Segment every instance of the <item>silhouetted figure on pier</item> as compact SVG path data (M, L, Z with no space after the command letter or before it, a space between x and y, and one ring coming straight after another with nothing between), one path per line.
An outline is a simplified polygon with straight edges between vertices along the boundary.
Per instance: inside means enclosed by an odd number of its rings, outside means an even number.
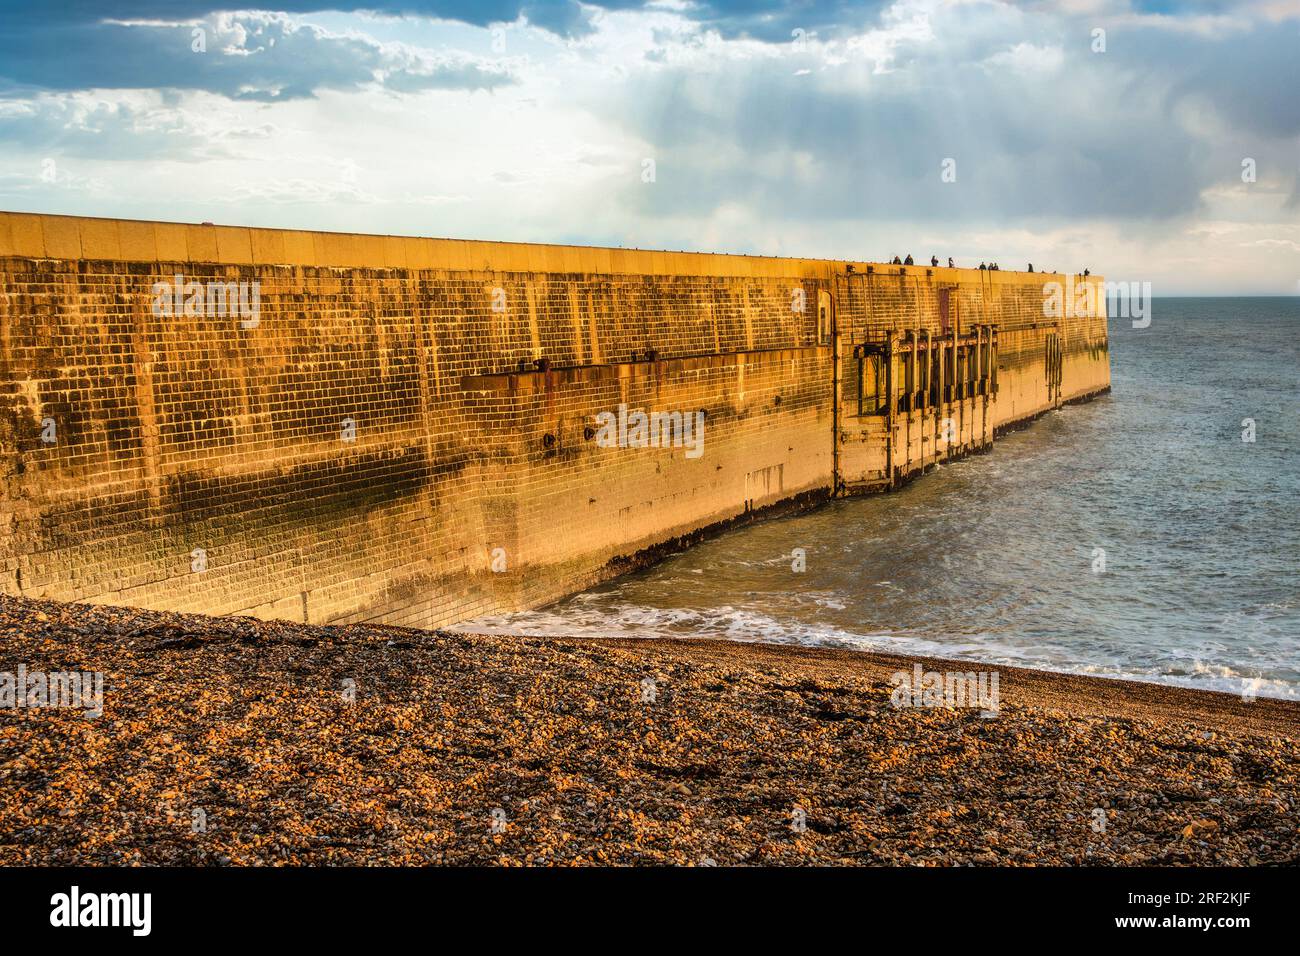
M909 254L904 260L903 264L909 266L914 264L913 257Z
M903 264L899 257L896 255L892 261L892 264L897 265L901 265Z
M1034 268L1032 263L1029 263L1027 269L1028 273L1032 273L1034 272Z
M1083 276L1086 277L1090 275L1090 271L1086 266L1083 272Z
M982 271L986 270L987 267L986 267L985 263L981 262L978 268Z
M932 267L937 267L939 262L938 257L936 256L932 256L931 263Z
M954 261L952 257L948 257L947 264L949 268L954 268Z

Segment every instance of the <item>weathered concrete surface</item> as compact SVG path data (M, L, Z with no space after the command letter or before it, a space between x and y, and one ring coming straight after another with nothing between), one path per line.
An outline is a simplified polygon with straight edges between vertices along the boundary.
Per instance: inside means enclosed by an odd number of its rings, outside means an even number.
M542 603L611 575L637 554L766 508L822 495L886 487L936 461L987 446L999 428L1109 386L1103 317L1043 318L1043 283L1065 277L805 260L350 235L0 213L0 593L313 622L380 621L428 627ZM706 414L705 444L696 458L682 448L601 448L597 416L619 408ZM179 286L256 285L256 319L204 309L157 315L155 285L180 276ZM856 348L889 350L890 414L859 415ZM936 363L935 403L917 397L900 409L911 341L925 342L914 365Z

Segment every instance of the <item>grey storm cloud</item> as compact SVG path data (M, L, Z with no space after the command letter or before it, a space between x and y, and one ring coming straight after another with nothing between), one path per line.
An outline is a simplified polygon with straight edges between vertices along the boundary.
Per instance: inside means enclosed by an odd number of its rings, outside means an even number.
M1060 223L1080 219L1165 219L1195 212L1207 187L1230 184L1242 156L1259 158L1263 170L1283 169L1294 207L1300 192L1294 164L1284 164L1300 132L1300 23L1292 19L1209 33L1120 19L1110 26L1107 53L1092 54L1089 43L1094 16L1072 16L1069 5L988 3L947 7L931 18L932 35L897 42L888 72L870 74L868 64L837 65L787 54L679 63L660 49L622 80L564 94L653 148L658 169L653 187L630 184L619 199L640 216L691 216L738 203L769 219ZM213 15L212 0L110 1L15 7L0 38L0 90L199 89L235 98L276 101L379 84L397 94L429 89L489 89L514 79L490 62L392 48L358 34L336 35L270 13ZM676 12L703 30L757 38L787 44L793 29L826 41L879 24L883 2L700 0ZM590 4L516 0L347 3L342 0L279 0L275 9L290 14L329 10L435 17L483 26L524 18L564 36L588 30L590 9L639 9L641 0L598 0ZM1116 1L1116 9L1154 13L1233 13L1225 2ZM200 57L190 52L190 20L231 25ZM139 132L143 121L121 114L105 115L101 126ZM957 163L957 183L942 183L939 164L948 157ZM1025 46L1042 68L1016 64L1015 50ZM151 137L174 120L166 113L144 125ZM6 125L13 136L32 116L13 112Z
M514 82L505 69L467 57L423 59L395 52L364 36L336 35L276 13L238 13L179 23L173 9L165 21L147 19L105 20L101 9L99 18L47 16L37 21L27 13L0 35L0 93L19 95L41 90L130 89L202 90L238 99L277 101L308 97L323 89L352 90L378 81L396 91L409 92L426 89L491 89ZM118 16L147 17L158 4L143 3L113 13ZM205 53L194 51L194 29L204 30Z
M968 9L935 22L935 37L898 45L892 71L870 76L791 57L755 59L720 69L669 66L641 74L609 107L608 117L653 148L658 170L653 188L626 187L620 198L640 216L695 216L730 204L745 205L761 219L1056 223L1072 220L1159 220L1195 213L1208 186L1239 184L1240 156L1266 157L1295 186L1297 164L1284 161L1300 128L1295 24L1267 24L1223 37L1141 28L1111 38L1111 53L1093 55L1080 25L1054 18L1031 23L1004 9L1001 20ZM1018 69L1007 55L1026 42L1060 60L1053 70ZM941 163L956 160L957 182L942 182ZM1213 114L1217 123L1185 122L1183 107L1193 114Z
M779 0L708 0L695 5L687 14L704 26L714 29L722 36L732 38L742 36L774 43L789 42L795 30L822 38L838 37L851 32L858 32L874 23L882 10L892 5L886 0L821 0L817 2L783 2Z
M340 36L289 21L286 15L331 12L430 17L483 26L525 18L532 24L562 36L581 36L590 32L592 12L644 8L646 0L361 0L275 0L266 6L275 13L232 13L218 20L213 15L246 6L210 0L67 0L50 4L4 3L4 30L0 34L0 95L93 89L166 89L201 90L241 99L276 101L308 97L322 89L354 89L374 81L377 71L384 85L397 93L431 89L491 89L513 81L502 69L468 59L393 69L380 45L362 36ZM746 36L787 43L796 29L821 37L839 34L867 26L886 4L873 0L707 0L684 7L680 14L727 37ZM239 38L209 36L208 52L200 57L191 51L191 31L218 22L233 22L243 30Z
M1200 187L1194 141L1172 122L1153 127L1148 116L1100 116L1081 100L1072 104L1049 92L1029 97L974 74L964 88L975 96L959 99L937 91L930 102L908 89L879 89L869 99L846 91L793 87L787 77L761 71L734 80L735 111L723 116L674 105L685 91L655 90L668 106L666 114L630 116L644 138L654 144L658 175L653 189L630 189L626 196L643 213L677 216L741 200L767 218L863 219L925 221L1081 217L1172 216L1194 209ZM1023 111L1006 110L994 100L1010 92L1022 105ZM946 158L955 160L956 182L943 182L940 175ZM737 152L737 161L717 168L706 157ZM816 169L815 177L800 177L804 164ZM709 79L716 96L718 77Z
M1246 33L1231 33L1218 37L1190 34L1167 35L1152 29L1137 30L1123 42L1112 44L1110 53L1123 65L1143 74L1170 79L1169 100L1170 107L1189 101L1208 102L1223 123L1248 135L1283 137L1300 136L1300 22L1292 21L1261 27Z
M291 14L330 12L429 17L480 26L513 22L524 16L530 24L563 36L581 36L591 31L591 12L644 9L648 0L406 0L275 0L264 8ZM106 21L183 21L200 19L216 12L250 9L250 5L209 0L64 0L50 4L32 4L3 0L5 27L16 49L29 39L39 46L92 35L89 29ZM835 35L872 21L889 3L885 0L697 0L678 12L728 37L745 36L776 42L788 41L794 29Z

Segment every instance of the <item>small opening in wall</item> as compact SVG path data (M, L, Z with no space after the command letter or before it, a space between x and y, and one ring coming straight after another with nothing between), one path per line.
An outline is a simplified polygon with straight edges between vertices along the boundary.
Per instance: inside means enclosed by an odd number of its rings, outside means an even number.
M554 434L547 433L543 436L542 443L544 448L550 449L554 447L556 443L556 438Z
M588 426L584 428L583 436L585 440L591 441L595 436L595 430L592 426Z

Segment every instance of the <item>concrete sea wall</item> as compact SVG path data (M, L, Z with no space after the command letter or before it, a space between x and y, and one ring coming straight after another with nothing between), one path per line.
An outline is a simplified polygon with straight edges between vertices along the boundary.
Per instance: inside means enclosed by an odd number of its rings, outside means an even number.
M427 627L546 602L607 577L670 542L769 508L890 486L942 459L986 447L1002 428L1109 387L1104 301L1079 314L1045 316L1044 285L1067 277L846 262L337 234L0 213L0 591L27 596L312 622L379 621ZM638 443L636 412L673 414L675 442Z

